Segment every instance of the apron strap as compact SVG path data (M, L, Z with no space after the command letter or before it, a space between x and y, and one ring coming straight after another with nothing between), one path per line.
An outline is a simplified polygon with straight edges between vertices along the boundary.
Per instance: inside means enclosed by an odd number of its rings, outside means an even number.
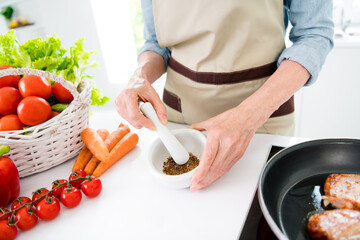
M267 77L271 75L276 71L277 67L276 62L274 62L264 65L252 68L239 71L231 72L198 72L194 71L183 65L177 61L172 57L170 57L168 64L169 68L170 67L176 72L196 82L201 83L217 85L237 83L260 79L261 78Z

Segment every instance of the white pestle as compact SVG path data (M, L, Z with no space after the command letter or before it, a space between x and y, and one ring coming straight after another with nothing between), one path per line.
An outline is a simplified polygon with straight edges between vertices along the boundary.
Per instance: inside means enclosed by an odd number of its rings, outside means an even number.
M186 163L189 159L189 153L170 131L166 126L161 123L155 111L155 110L150 102L146 102L144 103L140 103L140 109L143 114L152 121L155 126L160 139L170 154L173 159L177 164L182 165Z

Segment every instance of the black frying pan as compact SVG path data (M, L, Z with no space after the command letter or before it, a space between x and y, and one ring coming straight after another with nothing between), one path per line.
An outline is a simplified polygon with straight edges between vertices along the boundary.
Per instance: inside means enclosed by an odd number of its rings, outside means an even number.
M324 193L323 188L324 183L327 176L332 173L356 173L360 174L360 140L352 139L321 139L307 142L295 145L284 149L271 158L264 168L261 175L258 191L260 205L264 215L269 225L275 234L280 239L310 239L306 231L307 220L312 214L321 212L325 210L321 201L321 197Z

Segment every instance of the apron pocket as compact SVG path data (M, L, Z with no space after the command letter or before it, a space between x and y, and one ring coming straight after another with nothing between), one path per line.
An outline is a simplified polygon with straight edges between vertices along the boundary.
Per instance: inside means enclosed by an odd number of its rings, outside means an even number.
M177 111L181 113L182 112L181 105L181 99L175 94L171 92L170 92L164 88L163 95L163 100L165 104Z

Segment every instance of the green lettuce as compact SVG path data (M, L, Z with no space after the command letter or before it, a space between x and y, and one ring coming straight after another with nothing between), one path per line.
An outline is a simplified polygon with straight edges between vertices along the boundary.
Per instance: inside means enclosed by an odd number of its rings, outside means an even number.
M100 106L105 104L109 99L97 86L92 75L90 75L85 71L91 68L96 68L99 64L96 62L91 60L91 58L97 51L87 51L83 49L84 38L77 40L69 50L62 46L60 38L56 35L43 38L37 38L29 40L23 44L18 41L14 30L10 30L5 34L0 36L0 65L7 65L18 68L32 68L46 71L54 73L73 83L77 87L80 85L81 81L86 80L90 81L93 87L91 96L92 104Z

